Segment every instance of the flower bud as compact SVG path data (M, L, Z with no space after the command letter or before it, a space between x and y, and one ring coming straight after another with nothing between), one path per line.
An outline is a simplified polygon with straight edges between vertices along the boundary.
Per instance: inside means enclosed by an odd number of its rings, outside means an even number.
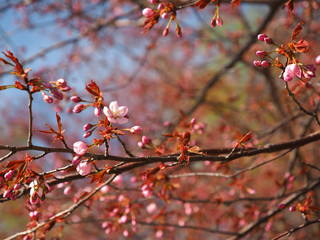
M137 143L138 147L143 148L144 148L144 146L143 142L140 141Z
M12 194L12 189L7 189L3 194L3 198L9 198Z
M268 54L264 51L258 50L257 52L256 50L256 55L260 57L264 57Z
M166 37L168 35L169 31L169 27L166 27L163 32L163 37Z
M262 61L261 64L263 67L270 67L271 65L269 61L265 60L266 61Z
M83 135L83 138L88 138L90 135L91 137L92 131L87 131L89 132L85 132Z
M158 10L161 10L165 8L165 5L162 3L161 2L158 6Z
M153 16L154 13L152 9L147 7L148 8L144 8L142 12L143 15L148 18L152 16Z
M265 37L266 38L268 37L264 34L259 34L257 37L258 40L260 41L264 41Z
M12 170L8 171L4 176L4 178L8 181L12 179L14 174L14 171Z
M56 85L62 87L63 88L67 86L67 85L66 81L62 78L58 79L55 83Z
M77 141L79 142L75 142L73 145L73 149L76 154L81 156L85 154L87 152L88 148L87 144L81 141Z
M69 98L71 99L70 100L74 102L74 103L78 103L82 101L82 99L78 96L73 96Z
M81 104L77 104L73 109L74 114L75 113L79 113L85 109L85 105Z
M150 144L151 143L151 139L145 136L142 136L142 143L145 144Z
M280 204L279 203L277 207L280 209L284 209L285 207L285 205L281 203Z
M315 60L316 65L320 65L320 55L318 55Z
M261 61L259 61L255 60L254 62L253 60L253 65L256 67L260 67L261 65Z
M141 133L142 131L142 127L140 126L135 126L131 127L130 131L132 134Z
M74 157L73 156L72 163L74 166L75 166L79 164L81 160L81 156L77 155Z
M267 37L264 39L264 42L268 44L272 44L273 42L273 40L271 38Z
M101 115L101 108L95 108L94 110L94 114L97 118L98 117Z
M289 209L290 212L292 212L296 211L296 207L294 206L290 206Z
M169 17L169 14L165 12L166 13L162 13L161 16L161 18L166 19Z
M18 183L14 185L14 190L19 190L21 188L22 184L20 183Z
M90 130L93 126L92 124L88 123L83 126L83 130L86 131Z
M91 171L91 165L86 161L79 163L76 169L78 173L82 176L84 176L88 175Z

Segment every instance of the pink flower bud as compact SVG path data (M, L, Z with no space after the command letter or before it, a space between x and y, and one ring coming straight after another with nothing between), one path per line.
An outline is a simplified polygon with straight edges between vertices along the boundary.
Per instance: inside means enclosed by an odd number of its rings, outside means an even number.
M62 78L59 79L55 82L57 86L59 86L63 88L67 86L67 85L66 81Z
M101 108L95 108L94 110L94 114L97 118L98 117L100 116L102 111L101 112Z
M259 34L257 37L258 40L260 41L264 41L265 37L266 38L268 37L264 34Z
M272 44L273 42L273 40L271 38L267 37L264 39L264 42L268 44Z
M216 25L218 26L222 26L223 24L223 23L222 19L218 16L216 19Z
M155 203L150 203L146 208L147 212L150 214L154 212L155 210L156 212L157 206Z
M51 93L56 99L61 100L63 99L63 95L58 89L54 88L53 87L50 91Z
M86 108L85 105L81 104L77 104L73 109L74 114L75 113L79 113L85 109Z
M12 194L10 197L11 200L14 201L17 199L17 195L16 194Z
M148 0L150 3L155 4L157 3L157 0Z
M264 57L268 54L264 51L259 50L259 51L256 52L256 55L260 57Z
M162 13L161 16L161 18L166 19L169 17L169 14L165 12L166 13Z
M3 194L3 198L9 198L12 194L12 189L7 189Z
M42 92L43 98L44 101L48 103L52 103L53 102L53 98L50 96Z
M8 181L12 179L14 174L14 171L12 170L8 171L4 176L4 178Z
M152 9L147 7L148 8L144 8L142 12L143 15L148 18L152 16L153 16L154 13Z
M271 65L269 61L265 60L266 61L262 61L261 64L263 67L270 67Z
M280 205L279 203L277 207L280 209L284 209L285 207L285 205L281 203Z
M283 74L283 77L286 82L288 82L292 80L294 76L292 72L286 72L286 70Z
M320 65L320 55L318 55L315 60L316 65Z
M78 103L82 101L82 99L78 96L73 96L69 98L71 99L70 100L74 102L74 103Z
M64 190L63 192L65 196L66 195L70 194L72 190L71 186L67 186Z
M163 32L163 37L166 37L168 35L169 31L169 27L166 27Z
M158 6L158 10L161 10L165 8L165 5L162 3L161 2Z
M69 86L67 86L65 87L59 89L65 92L70 91L72 88Z
M92 124L88 123L83 126L83 130L86 131L90 130L93 126Z
M126 223L128 219L128 216L127 215L123 215L123 217L122 215L118 221L119 224Z
M83 161L85 162L82 162L78 165L76 169L78 173L82 176L85 176L89 174L90 172L91 174L91 166L87 161Z
M150 144L151 143L151 139L145 136L142 136L142 143L145 144Z
M253 60L253 65L256 67L260 67L261 65L261 61L259 61L255 60L254 62Z
M21 188L22 184L20 183L18 183L14 185L14 190L19 190Z
M140 126L133 126L132 128L131 126L130 132L133 134L141 133L142 131L142 127Z
M91 137L92 131L87 131L89 132L85 132L83 135L83 138L88 138L90 135Z
M290 212L292 212L296 211L296 207L294 206L290 206L289 209Z
M312 64L309 64L305 65L307 69L313 72L315 72L317 70L315 66Z
M215 28L217 23L216 22L216 17L214 17L211 21L211 25L214 29Z
M85 154L87 152L88 148L87 144L81 141L77 141L79 142L75 142L73 145L73 149L76 154L81 156Z
M77 155L74 157L73 156L72 163L74 166L75 166L79 164L81 160L81 156Z
M138 147L143 148L144 148L144 146L143 142L140 141L137 143Z

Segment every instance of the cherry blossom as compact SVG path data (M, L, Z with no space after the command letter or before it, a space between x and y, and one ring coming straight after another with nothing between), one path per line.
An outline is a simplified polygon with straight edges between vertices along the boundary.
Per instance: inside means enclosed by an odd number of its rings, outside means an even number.
M128 107L126 106L119 106L117 101L112 101L109 105L109 109L108 107L104 107L103 111L104 113L107 117L109 122L114 123L124 124L125 123L129 120L128 119L126 116L128 112Z
M80 156L84 155L87 152L88 148L87 144L81 141L77 141L79 142L75 142L73 145L73 149L76 154Z
M86 161L84 161L79 164L78 165L76 169L78 173L82 176L84 176L88 175L91 171L91 165Z

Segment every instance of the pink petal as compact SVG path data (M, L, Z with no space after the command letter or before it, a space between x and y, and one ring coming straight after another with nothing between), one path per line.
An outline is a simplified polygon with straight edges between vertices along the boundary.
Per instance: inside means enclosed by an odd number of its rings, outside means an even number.
M128 107L124 106L122 106L118 108L118 114L116 114L120 117L121 117L125 116L128 112Z
M117 117L116 122L120 124L123 124L128 122L128 119L124 117Z
M113 113L118 111L119 106L117 102L118 101L113 101L109 104L109 108Z

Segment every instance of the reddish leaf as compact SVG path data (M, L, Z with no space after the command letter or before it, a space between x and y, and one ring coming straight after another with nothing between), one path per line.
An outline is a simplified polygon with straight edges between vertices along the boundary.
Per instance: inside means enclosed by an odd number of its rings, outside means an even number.
M184 135L183 138L182 144L185 146L189 144L188 143L190 142L191 135L190 134L190 130L187 130Z
M104 175L106 174L106 170L104 170L97 173L92 175L90 175L91 179L90 183L92 183L98 180L98 181L100 184L103 180Z
M14 166L15 165L19 165L15 167L17 167L26 161L22 160L14 160L12 161L11 161L4 167L9 168L10 168Z
M22 90L26 90L27 88L18 81L15 81L15 87L18 89Z
M94 95L98 97L102 97L100 96L102 95L99 88L96 83L95 83L92 79L90 84L86 84L86 89L89 93Z
M204 154L200 151L200 147L196 146L192 146L192 147L188 149L188 152L199 154Z
M15 66L13 64L7 61L2 58L0 58L0 62L1 61L5 64L7 64L13 66Z
M299 22L298 24L293 31L292 35L291 36L291 40L292 42L297 39L300 35L302 30L302 25L304 24L303 22Z
M305 40L301 39L296 43L294 43L295 50L299 52L305 53L309 51L309 43Z
M14 68L17 74L21 75L25 74L24 69L23 71L23 66L21 65L19 61L14 55L11 51L7 50L5 51L8 53L5 53L3 52L4 55L9 58L15 63L15 67Z

